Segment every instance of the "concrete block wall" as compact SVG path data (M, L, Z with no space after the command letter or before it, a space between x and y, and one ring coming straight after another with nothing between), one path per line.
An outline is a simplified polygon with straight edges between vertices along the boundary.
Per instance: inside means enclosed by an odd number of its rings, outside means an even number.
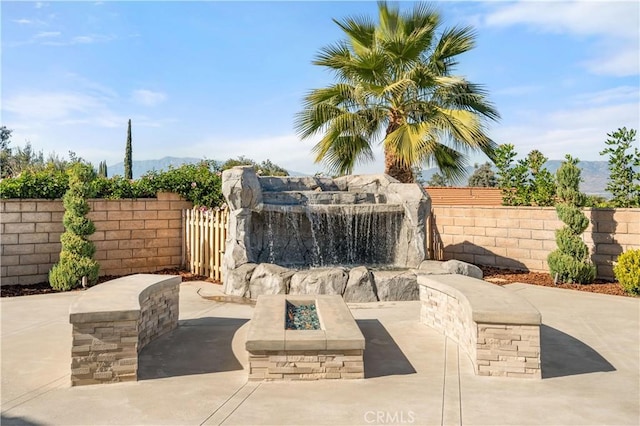
M456 259L480 265L522 269L540 272L548 272L547 257L549 253L557 248L555 240L555 230L563 226L553 207L433 206L432 211L432 244L434 259ZM640 209L584 209L585 213L590 220L590 224L584 234L584 240L592 254L592 260L597 267L598 278L613 279L613 263L622 252L631 249L640 249Z
M91 209L89 216L96 224L96 231L90 238L96 245L95 259L100 262L100 275L122 275L134 273L149 272L180 266L182 262L182 209L192 208L192 203L182 200L177 194L159 193L157 199L132 199L116 200L94 199L88 201ZM58 260L61 248L60 237L64 230L62 222L64 208L61 200L11 200L0 200L0 243L1 247L0 278L2 285L39 283L48 281L48 272Z

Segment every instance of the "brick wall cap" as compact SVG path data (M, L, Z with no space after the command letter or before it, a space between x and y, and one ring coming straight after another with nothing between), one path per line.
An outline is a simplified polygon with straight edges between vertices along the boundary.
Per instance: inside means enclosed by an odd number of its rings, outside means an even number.
M474 278L462 275L453 274L449 275L431 275L423 274L418 271L417 281L419 285L437 290L468 304L472 315L472 321L479 323L525 325L540 325L542 321L540 312L530 302L514 292L499 286Z
M71 324L90 322L116 321L127 320L137 320L140 314L141 301L153 294L172 287L178 287L182 280L180 276L147 274L136 274L112 280L86 290L69 308L69 320Z

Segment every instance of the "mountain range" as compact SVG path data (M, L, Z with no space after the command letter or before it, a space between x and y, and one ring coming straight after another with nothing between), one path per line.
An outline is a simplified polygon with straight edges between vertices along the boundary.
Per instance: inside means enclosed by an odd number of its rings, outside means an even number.
M581 161L578 165L582 170L582 177L581 190L585 193L590 195L609 196L605 189L608 181L609 173L607 161ZM199 158L186 157L162 157L164 158L153 160L145 160L133 161L132 166L133 179L137 179L149 171L154 170L158 171L167 170L171 167L178 167L184 164L190 164L197 163L203 159ZM121 162L108 167L108 176L124 175L124 164ZM555 173L563 161L557 160L550 160L545 163L545 167L552 173ZM439 170L436 168L422 170L422 180L427 181ZM467 167L467 175L460 183L461 187L465 185L469 176L473 173L474 167ZM289 170L289 174L293 176L309 176L306 174Z

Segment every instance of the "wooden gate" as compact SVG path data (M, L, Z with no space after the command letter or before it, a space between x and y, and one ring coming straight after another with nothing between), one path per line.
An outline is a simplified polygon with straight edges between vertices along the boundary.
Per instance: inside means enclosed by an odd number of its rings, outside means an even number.
M184 252L185 258L183 262L192 273L207 276L218 281L222 281L221 269L227 231L228 210L202 210L198 208L188 210L183 210L184 238Z

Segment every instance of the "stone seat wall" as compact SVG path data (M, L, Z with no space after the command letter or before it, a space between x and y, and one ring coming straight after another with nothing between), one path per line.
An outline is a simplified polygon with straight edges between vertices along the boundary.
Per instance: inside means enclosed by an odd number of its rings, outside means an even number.
M418 274L418 280L421 304L421 322L435 329L455 341L469 356L473 364L475 373L482 376L499 376L541 379L540 348L540 332L541 316L538 310L525 299L508 290L472 277L460 275L432 275Z
M138 274L120 278L101 284L86 291L70 307L70 322L73 327L72 342L71 386L129 381L137 381L138 353L146 344L177 327L179 310L179 286L182 279L178 276Z

